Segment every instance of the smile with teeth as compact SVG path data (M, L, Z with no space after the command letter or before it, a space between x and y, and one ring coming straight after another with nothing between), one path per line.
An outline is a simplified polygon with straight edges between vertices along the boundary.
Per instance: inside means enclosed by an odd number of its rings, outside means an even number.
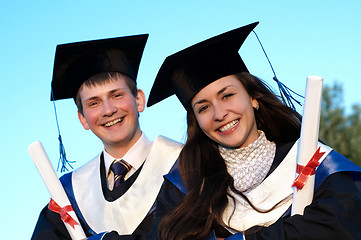
M105 124L104 125L105 127L109 127L113 126L118 123L122 121L123 119L124 118L120 118L116 119L112 121Z
M239 120L235 120L225 125L220 128L219 129L220 132L224 132L232 128L238 124Z

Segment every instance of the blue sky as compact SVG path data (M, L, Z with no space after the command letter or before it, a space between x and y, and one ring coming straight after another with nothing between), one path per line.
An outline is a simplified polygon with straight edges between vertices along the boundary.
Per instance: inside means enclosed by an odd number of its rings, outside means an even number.
M57 132L53 106L49 99L55 49L57 44L146 33L150 34L138 75L138 86L148 95L157 72L165 57L184 48L213 36L256 21L261 22L255 29L265 48L279 79L300 94L304 94L306 76L317 75L324 77L324 84L331 85L336 81L342 84L344 89L344 105L348 108L355 103L361 103L359 93L361 86L361 44L360 19L361 2L357 0L335 1L269 1L265 0L245 1L237 0L216 1L210 0L158 1L84 0L72 1L7 1L2 2L0 10L0 70L2 114L0 129L1 136L2 170L0 175L2 194L1 200L2 214L0 221L2 239L29 239L31 235L40 211L50 198L45 186L27 152L27 146L38 139L42 142L54 166L57 166L58 154ZM60 127L67 155L70 160L76 160L75 168L84 164L102 150L101 142L90 132L83 129L77 118L76 109L72 100L64 100L56 102ZM159 135L164 135L179 141L184 141L185 126L185 112L175 98L172 97L146 110L140 117L143 131L152 139ZM242 47L240 53L251 73L267 81L272 87L272 72L254 35L252 33Z

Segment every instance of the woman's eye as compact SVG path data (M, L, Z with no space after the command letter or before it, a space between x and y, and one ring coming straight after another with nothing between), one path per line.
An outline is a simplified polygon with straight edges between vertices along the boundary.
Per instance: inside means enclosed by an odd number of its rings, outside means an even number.
M223 99L225 99L229 98L235 94L233 93L228 93L224 95L223 94Z
M209 107L207 106L203 106L198 109L198 113L200 113L204 111Z

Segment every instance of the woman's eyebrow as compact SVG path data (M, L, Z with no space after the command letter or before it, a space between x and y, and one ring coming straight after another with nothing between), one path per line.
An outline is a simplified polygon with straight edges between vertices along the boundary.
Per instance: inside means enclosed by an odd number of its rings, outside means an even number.
M217 96L218 96L220 95L230 87L233 85L228 85L224 87L217 92ZM207 100L203 99L202 99L198 101L193 104L193 108L194 107L198 104L201 104L207 102Z
M207 102L207 100L203 99L202 99L198 101L193 104L193 106L194 108L197 104L201 104Z
M217 96L219 96L220 95L230 87L232 87L232 85L228 85L224 87L217 92Z

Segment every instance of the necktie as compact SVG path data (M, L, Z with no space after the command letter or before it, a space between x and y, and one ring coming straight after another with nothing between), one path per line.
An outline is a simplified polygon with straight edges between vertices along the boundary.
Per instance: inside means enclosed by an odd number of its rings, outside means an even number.
M113 189L120 185L124 180L125 175L130 171L131 167L132 166L125 161L123 160L119 160L121 161L117 161L113 162L110 168L114 175L114 185Z

